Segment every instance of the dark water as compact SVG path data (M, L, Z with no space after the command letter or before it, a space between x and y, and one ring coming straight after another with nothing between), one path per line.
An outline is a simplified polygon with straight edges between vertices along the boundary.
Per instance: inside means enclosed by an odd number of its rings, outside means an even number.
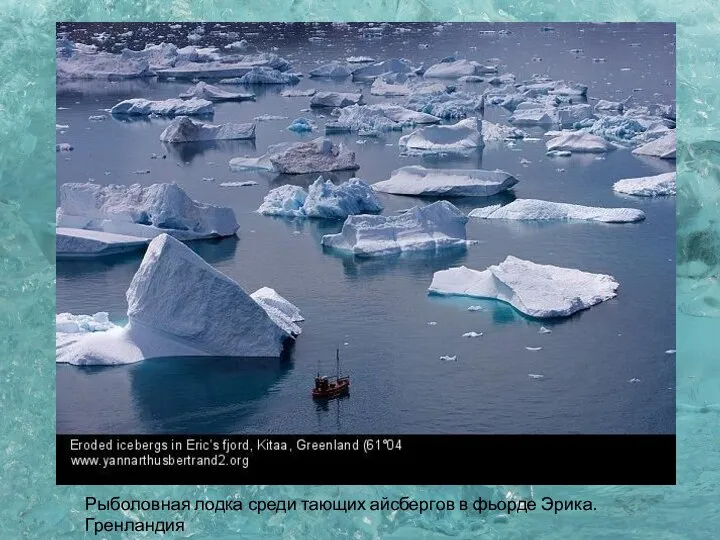
M59 432L331 433L335 432L460 433L620 433L675 432L675 357L664 352L675 347L675 199L650 200L619 197L610 188L617 179L672 171L674 163L633 157L628 150L616 150L600 160L592 156L546 158L543 140L519 142L514 148L490 144L469 159L424 163L434 167L504 169L520 179L513 196L601 206L627 206L645 210L648 219L636 224L470 222L467 237L481 241L464 252L359 261L322 252L320 236L339 231L342 223L277 219L253 213L269 189L286 183L309 184L318 176L284 177L266 173L233 173L227 167L231 157L262 154L271 143L320 137L328 112L302 112L311 98L282 98L279 87L253 88L258 101L216 105L215 122L248 121L265 113L289 118L257 123L257 141L166 147L158 139L168 120L89 122L88 118L126 98L174 98L190 86L189 82L130 81L121 83L79 82L57 88L57 123L71 125L57 140L73 144L75 151L57 156L57 181L132 184L177 181L195 200L232 206L242 227L237 238L188 244L199 254L250 292L268 285L299 306L306 320L289 362L267 359L159 359L113 368L57 367L57 416ZM352 55L367 55L380 59L398 55L429 65L450 54L480 60L500 57L504 71L516 74L518 81L537 73L589 84L588 98L619 100L634 94L635 105L674 102L674 26L645 24L601 25L556 24L552 32L540 32L540 25L447 25L436 37L433 25L402 24L410 33L397 33L389 26L381 39L364 40L359 27L268 25L228 25L265 51L273 45L304 74L318 64ZM618 297L560 322L530 321L498 302L427 296L433 272L460 264L480 270L509 256L614 275L620 284ZM80 314L108 311L113 321L122 322L126 311L125 291L142 257L127 256L97 261L59 261L57 268L57 311ZM387 179L394 168L424 161L398 156L397 133L359 143L356 135L333 135L355 150L360 168L355 175L371 182ZM341 348L342 368L352 376L351 396L323 407L312 402L308 393L317 369L333 372L336 346ZM164 39L178 43L196 24L171 33L164 25L119 25L116 34L135 28L134 49ZM303 79L296 87L363 89L369 103L398 99L370 97L367 84ZM415 198L381 195L387 214L425 202ZM300 115L315 120L320 130L301 136L285 130ZM464 211L488 204L486 199L452 201ZM484 118L501 122L509 115L500 108L488 107ZM236 41L211 34L209 24L202 46ZM220 182L257 180L257 187L221 188ZM510 35L482 35L477 30L510 29ZM484 332L481 338L462 338L469 331ZM442 355L457 355L457 362L440 362ZM468 312L470 305L482 305L486 311ZM308 42L311 35L325 36L326 41ZM473 84L467 90L481 92L485 85ZM328 176L340 181L351 175L342 173ZM91 34L109 27L91 24ZM538 335L541 324L553 332ZM153 152L168 159L150 159Z

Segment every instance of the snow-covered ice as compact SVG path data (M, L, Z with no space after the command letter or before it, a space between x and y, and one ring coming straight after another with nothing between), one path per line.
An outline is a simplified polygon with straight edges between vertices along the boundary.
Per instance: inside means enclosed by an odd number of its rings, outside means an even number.
M585 272L579 270L539 264L514 257L509 255L501 264L491 266L483 271L476 271L463 266L440 271L435 273L429 289L431 293L446 295L457 295L493 299L507 303L525 315L536 318L546 318L567 317L574 313L615 297L619 284L612 276Z
M658 175L645 177L620 179L613 186L613 190L616 192L630 195L655 197L653 196L674 196L676 193L676 172L671 172Z
M374 213L382 211L383 207L373 190L364 180L354 178L337 185L321 176L306 190L299 186L287 185L281 186L270 191L257 211L265 215L293 217L321 218L332 219L344 219L351 215L365 213Z
M365 63L374 62L375 60L374 58L367 56L351 56L346 58L347 63Z
M398 105L374 104L376 105L353 105L342 108L336 122L326 123L326 133L354 131L364 135L382 132L420 124L430 124L439 122L440 118L428 114L407 109Z
M342 143L335 144L329 139L321 137L308 142L282 143L270 146L264 155L257 157L240 157L231 159L229 163L230 169L236 171L256 171L260 170L271 171L283 174L301 174L318 172L318 173L343 170L354 170L359 168L355 161L355 154Z
M676 134L674 130L671 130L668 134L658 139L649 142L633 150L632 153L636 155L652 156L664 159L675 159L676 153Z
M254 181L242 181L238 182L223 182L219 184L222 187L248 187L258 185L258 182Z
M509 139L522 139L529 136L526 132L515 127L507 125L494 123L489 121L483 120L482 123L482 134L484 142L499 141Z
M300 79L296 74L284 72L268 67L254 67L238 79L240 80L231 82L236 84L251 85L286 84L296 84ZM220 83L230 84L230 80L225 80Z
M419 166L406 166L393 171L390 179L373 184L373 189L380 192L390 193L400 195L461 197L466 196L477 196L488 197L504 191L514 186L518 181L515 177L503 171L492 171L473 169L432 169Z
M591 106L587 104L577 104L558 107L557 116L562 127L571 127L576 123L593 118L594 116L593 110Z
M152 238L165 232L181 240L233 236L239 227L232 208L215 206L194 201L176 184L155 184L148 186L137 184L127 186L113 185L102 186L94 183L67 183L60 187L59 206L56 213L57 227L62 228L84 229L147 238Z
M494 66L485 66L477 62L464 59L454 60L455 61L442 62L432 65L424 72L423 76L427 78L458 78L464 76L481 75L489 73L497 73L498 69Z
M308 74L310 78L343 78L351 76L353 71L355 68L343 62L334 61L311 70Z
M110 109L110 113L114 115L148 116L152 114L161 116L198 115L210 115L214 113L214 107L212 102L204 99L192 99L186 100L175 98L159 101L154 101L141 98L135 98L120 102Z
M404 252L431 251L453 248L466 248L467 244L465 226L468 218L452 204L446 201L439 201L426 206L417 206L398 216L369 215L365 214L349 216L344 223L340 233L323 236L321 245L361 257L371 257L391 255L398 255Z
M615 146L602 137L581 131L574 131L570 132L564 132L560 135L546 142L546 146L549 151L569 151L575 153L601 153L610 151L615 149Z
M64 313L56 314L56 333L61 334L79 334L93 332L103 332L118 327L109 320L109 314L106 312L98 312L91 316L85 315L75 315L68 313Z
M189 248L164 233L151 242L126 294L128 324L124 327L115 326L103 331L81 332L56 332L56 362L78 365L108 365L133 363L148 358L191 356L263 357L278 357L297 335L299 328L293 320L297 315L297 308L271 290L259 289L256 300L245 292L240 285L211 266ZM73 321L69 316L65 325Z
M484 146L482 134L482 121L475 117L471 117L451 125L432 125L420 128L399 139L398 145L409 153L413 154L468 153Z
M56 66L56 76L59 81L85 79L103 79L112 81L129 79L150 77L155 76L147 60L140 58L136 59L126 58L120 55L103 52L92 52L80 49L73 43L71 49L57 49Z
M593 207L531 199L517 199L506 205L502 206L498 205L486 208L478 208L469 212L468 217L475 218L529 221L564 220L575 220L596 221L608 223L629 223L644 220L646 215L640 210L628 208L609 208Z
M314 88L310 88L308 89L291 89L283 90L280 95L284 97L311 97L318 91Z
M149 244L149 239L140 237L74 228L57 227L56 232L56 259L93 257L110 255L144 249Z
M233 92L229 92L218 87L207 83L201 80L194 86L190 88L178 97L185 99L192 98L197 98L215 102L228 101L246 101L255 99L255 94L251 93Z
M193 120L186 116L179 116L172 121L160 135L160 140L165 142L176 143L219 140L255 139L255 124L251 123L245 123L239 124L233 123L229 123L217 125L209 124Z
M624 107L624 102L615 102L602 99L595 104L594 111L616 111L621 112Z
M526 126L552 126L559 124L559 119L557 109L551 106L540 103L534 103L526 102L518 104L509 120L512 124Z
M411 73L414 69L407 61L396 58L386 60L373 63L368 65L364 65L354 70L352 74L354 81L371 81L380 76L386 76L407 74Z
M264 53L240 55L225 58L221 61L215 59L203 58L196 57L197 61L193 60L193 54L198 55L203 51L192 47L178 50L179 54L190 54L190 61L178 61L174 67L156 70L158 78L194 79L213 78L217 79L228 78L241 78L256 68L265 68L273 71L284 72L288 70L290 66L288 61L272 53Z
M324 92L316 92L312 97L310 103L310 107L345 107L361 103L362 99L362 93L332 92Z

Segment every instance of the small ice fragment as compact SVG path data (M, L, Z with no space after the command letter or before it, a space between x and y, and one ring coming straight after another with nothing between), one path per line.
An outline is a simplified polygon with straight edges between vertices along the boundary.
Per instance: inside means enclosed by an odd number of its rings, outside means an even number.
M349 342L344 342L344 346L349 346Z
M677 353L675 349L670 349L666 351L665 350L665 354L669 354L669 355Z
M538 332L540 334L547 334L552 332L551 330L543 326L542 325Z
M214 177L204 177L203 176L202 181L210 182L214 182L215 181Z
M520 163L524 165L529 164L533 163L532 162L526 159L522 158L520 161Z
M71 151L73 150L73 146L68 143L59 143L61 144L56 144L56 152L66 152Z
M285 116L274 115L268 114L264 114L253 118L254 121L263 121L284 120L289 118Z
M457 355L451 356L446 355L440 357L440 360L445 361L457 361Z
M137 171L133 171L133 174L150 174L150 170L135 170Z
M427 323L428 325L433 326L437 325L437 322L435 321L431 321Z
M258 185L258 182L252 181L244 181L240 182L225 182L218 184L222 187L245 187Z
M89 116L88 120L93 121L103 121L107 119L107 116L105 115L93 115Z
M482 332L478 333L473 331L465 333L461 336L464 337L473 338L482 336L483 334Z
M532 374L528 374L529 377L535 379L543 379L544 377L544 375L540 374L534 374L530 373Z
M633 378L628 381L630 383L637 383L641 382L639 378Z
M542 347L524 347L529 351L538 351L542 350Z
M468 311L484 311L484 309L482 306L476 305L472 305L474 306L467 307Z

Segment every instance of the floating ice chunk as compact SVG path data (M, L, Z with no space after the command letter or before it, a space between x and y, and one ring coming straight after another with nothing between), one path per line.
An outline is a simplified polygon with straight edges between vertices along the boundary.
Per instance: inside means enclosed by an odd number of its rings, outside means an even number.
M584 96L587 94L588 86L576 83L567 83L564 81L557 81L553 87L547 93L551 95L566 96Z
M312 96L310 103L310 107L340 107L340 108L361 103L362 99L362 93L330 92L317 92Z
M437 322L435 321L429 321L427 324L430 326L436 326L437 324Z
M189 47L177 50L181 56L174 67L156 71L159 78L194 79L213 78L218 79L242 77L256 68L264 68L275 71L284 72L288 70L290 66L288 61L272 53L266 53L239 55L224 58L220 61L215 53L208 54L206 50Z
M653 176L634 178L621 179L613 185L613 190L619 193L638 196L647 196L651 197L658 196L674 196L676 193L676 171Z
M647 143L633 150L632 153L638 155L654 156L664 159L675 159L676 153L676 135L674 129L670 133L660 138Z
M468 218L453 205L446 201L439 201L426 206L417 206L398 216L364 215L354 215L347 218L340 233L322 236L322 245L331 248L347 252L359 257L370 257L390 255L398 255L404 252L431 251L453 248L467 248L465 226Z
M68 152L73 150L74 149L72 145L68 143L58 143L60 144L56 144L56 153L59 152Z
M247 40L243 39L242 40L233 42L223 47L227 50L235 52L241 52L247 50L249 44Z
M285 120L289 117L278 115L266 114L262 114L264 115L257 116L253 118L253 120L258 121L270 121L281 120Z
M87 52L79 50L73 44L71 50L58 51L56 59L56 76L58 80L98 79L115 80L121 80L150 77L155 76L147 60L126 58L121 55L102 52Z
M272 164L275 171L282 174L300 174L318 172L326 172L342 170L354 170L359 168L355 161L355 153L349 150L341 143L336 145L329 139L321 137L312 141L294 143L281 152L270 155L269 160Z
M574 124L594 117L593 111L591 106L586 104L578 104L576 105L571 105L559 107L557 113L559 121L562 127L570 127Z
M553 107L532 103L533 107L522 107L526 103L520 103L515 109L509 121L515 125L532 126L549 126L559 124L558 111Z
M545 153L549 157L570 157L572 154L572 152L565 150L552 150Z
M56 131L59 130L64 130L69 128L71 126L67 125L64 125L56 124Z
M59 259L93 257L117 254L144 249L148 244L150 239L140 237L74 228L57 227L56 232L56 257Z
M68 183L60 186L60 205L56 213L57 227L76 228L148 238L152 238L165 232L181 240L230 236L234 235L239 227L232 209L200 203L192 200L177 184L155 184L144 187L138 184L127 186L112 185L102 186L91 183Z
M449 362L450 361L457 361L457 355L452 356L446 355L440 357L440 360Z
M470 311L484 311L484 308L481 306L471 306L467 308L469 312Z
M441 271L435 273L429 291L436 294L465 296L495 299L509 304L522 313L531 317L540 318L566 317L574 313L615 297L619 285L613 277L608 275L587 273L579 270L539 264L509 256L501 264L488 267L485 271L476 271L463 266Z
M420 166L406 166L392 172L390 179L376 183L372 187L376 191L401 195L458 197L467 196L479 196L486 197L498 194L514 186L518 181L515 177L503 171L491 171L472 169L431 169Z
M462 120L452 125L433 125L420 128L411 133L400 138L397 144L409 153L413 154L468 153L484 146L482 134L482 123L480 119L475 117Z
M291 131L298 132L309 132L313 130L313 125L308 119L304 118L297 118L289 125L287 129Z
M544 377L544 375L540 374L528 374L529 377L535 379L543 379Z
M674 349L670 349L665 351L665 354L671 355L676 353L676 350Z
M458 78L464 76L481 75L489 73L497 73L498 69L496 66L485 66L475 61L471 61L464 59L438 63L431 66L422 75L426 78Z
M289 334L296 336L301 333L301 328L295 323L305 321L298 308L276 292L273 288L263 287L249 296L258 303L278 326L282 328Z
M492 77L486 80L488 84L496 86L500 85L513 84L516 78L514 74L507 73L501 75Z
M638 378L632 378L627 382L632 383L638 383L642 381Z
M464 333L462 336L463 337L473 338L482 336L483 334L482 332L478 333L478 332L471 331L471 332Z
M585 129L588 133L600 136L610 141L618 142L626 145L630 143L634 143L649 127L650 123L641 122L637 119L623 116L604 116L594 121L590 126Z
M57 339L56 362L78 365L104 365L133 363L148 358L184 356L270 357L278 357L296 336L298 327L291 320L297 309L280 296L261 289L254 300L235 282L212 267L190 249L170 236L163 233L151 242L126 294L128 302L128 326L80 334L76 340Z
M395 96L407 96L411 94L412 90L407 84L394 84L386 82L382 77L378 77L374 81L370 89L370 94L373 95L390 97Z
M526 350L534 352L542 350L542 347L526 347L525 346Z
M344 219L351 215L365 213L373 213L382 211L383 207L373 190L365 181L354 178L336 186L331 180L324 180L321 175L309 188L307 192L301 187L289 185L281 186L270 191L265 197L264 201L258 210L260 214L277 216L340 219Z
M312 97L317 91L313 87L309 89L289 89L281 91L281 96L286 97Z
M546 142L546 146L549 151L568 151L576 153L600 153L610 151L616 149L613 145L601 137L584 132L578 131L576 132L566 132Z
M354 81L370 81L382 75L395 75L408 74L414 70L407 61L397 58L393 58L383 61L377 62L367 65L362 66L354 70L352 74Z
M465 75L467 76L462 76L458 78L458 82L469 83L480 83L485 82L485 78L480 76L474 75Z
M621 112L624 107L624 102L616 102L600 99L595 105L594 110L599 112L600 111L616 111Z
M498 207L489 212L484 208L474 210L469 213L468 217L475 218L529 221L564 220L575 220L596 221L608 223L629 223L644 220L646 215L640 210L625 208L609 208L591 207L571 204L529 199L517 199L506 205Z
M226 101L246 101L255 99L255 94L251 93L238 93L226 91L216 86L208 84L204 81L200 81L178 97L185 99L190 98L197 98L215 102Z
M213 102L203 99L196 99L184 100L175 98L159 101L153 101L140 98L136 98L123 101L111 108L110 113L114 115L146 116L153 115L167 116L192 115L209 115L214 113Z
M92 115L88 117L89 122L90 121L103 121L107 119L107 116L105 115Z
M334 61L316 68L310 71L308 75L312 78L343 78L351 76L354 68L345 63Z
M326 133L357 131L364 133L374 133L396 129L401 129L406 126L412 126L418 124L438 123L441 119L425 113L418 112L396 105L379 105L352 105L341 109L340 114L336 122L326 124Z
M147 44L144 50L131 50L126 48L121 51L122 58L126 60L142 60L147 61L152 70L173 67L178 60L179 56L178 48L173 44L167 43L161 43L159 44Z
M522 139L530 135L516 127L493 123L489 121L483 120L482 123L482 134L484 142L505 140L508 139Z
M551 333L553 332L549 329L543 326L541 326L538 332L540 334L546 334Z
M254 181L243 181L239 182L223 182L219 184L222 187L248 187L258 185L258 182Z
M371 57L367 56L351 56L346 58L347 63L367 63L376 61Z
M251 123L241 123L243 124L230 123L215 125L195 121L186 116L179 116L172 121L160 135L160 140L166 142L177 143L202 141L223 140L255 139L255 124Z
M292 73L283 72L269 67L255 67L239 78L239 84L248 85L283 84L294 84L300 81L298 76Z
M413 91L407 100L406 107L442 118L462 118L474 115L484 110L484 95L479 95L463 92L448 93L445 86L427 86Z
M117 325L109 321L109 314L106 312L98 312L91 316L85 315L75 315L67 313L56 314L56 333L65 334L78 334L92 332L101 332L117 328Z

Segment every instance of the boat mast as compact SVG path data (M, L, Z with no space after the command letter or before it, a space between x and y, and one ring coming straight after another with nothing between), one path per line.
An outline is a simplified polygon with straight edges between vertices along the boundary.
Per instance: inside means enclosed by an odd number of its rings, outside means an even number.
M340 348L336 349L336 353L337 369L337 379L339 379L339 349Z

